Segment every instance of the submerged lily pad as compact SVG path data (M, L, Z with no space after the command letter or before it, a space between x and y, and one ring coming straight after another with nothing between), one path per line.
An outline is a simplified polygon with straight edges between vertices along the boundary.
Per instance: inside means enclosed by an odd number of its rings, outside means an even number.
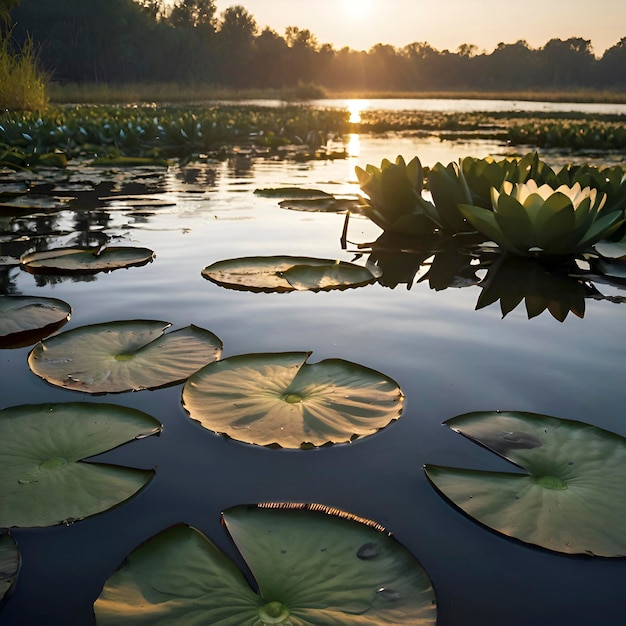
M0 348L14 348L32 345L61 327L71 318L71 306L63 301L55 298L22 296L11 296L5 295L0 297Z
M0 492L3 496L0 511L0 527L44 527L78 520L108 510L133 496L148 483L154 474L153 470L143 470L83 461L87 458L105 452L135 439L158 433L162 428L157 420L138 410L107 404L79 403L62 403L58 404L22 405L0 410Z
M307 447L346 442L375 433L401 416L404 396L397 383L385 375L360 365L339 359L327 359L315 364L306 364L311 352L294 352L239 355L215 362L201 369L188 379L183 389L182 399L184 407L192 418L208 429L246 443L294 448Z
M109 579L94 606L98 626L119 624L161 626L168 624L203 626L207 624L308 626L378 626L382 624L429 626L436 623L435 594L429 577L416 559L377 523L319 505L271 504L233 507L223 514L225 525L258 584L259 594L253 591L242 574L226 556L198 530L181 524L166 530L138 547Z
M11 590L14 584L20 569L20 557L17 545L10 534L7 531L0 533L0 607L2 606L1 602Z
M626 481L626 440L618 435L584 423L524 412L487 412L466 414L447 420L447 425L523 469L525 473L488 472L426 465L426 474L438 490L471 517L496 531L528 543L559 552L575 554L582 553L607 557L626 557L626 499L623 494Z
M357 287L374 282L376 278L367 268L348 262L308 257L278 256L268 257L245 257L219 261L201 270L203 277L223 287L240 290L259 292L321 291Z
M112 247L84 248L80 247L72 248L60 248L30 253L23 255L20 260L21 267L31 273L93 273L112 270L134 266L144 265L152 261L155 255L153 251L147 248L137 247Z
M180 382L205 365L219 358L222 348L222 341L211 332L193 325L165 334L163 333L171 324L167 322L151 320L131 320L104 323L78 327L42 341L34 347L29 356L28 363L32 371L52 384L66 388L89 393L109 393L158 388Z

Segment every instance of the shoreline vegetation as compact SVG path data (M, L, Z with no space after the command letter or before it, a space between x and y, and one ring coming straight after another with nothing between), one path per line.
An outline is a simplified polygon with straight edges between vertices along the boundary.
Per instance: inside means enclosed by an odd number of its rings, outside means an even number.
M576 36L549 39L542 47L531 47L526 40L500 44L493 50L480 50L474 43L463 43L454 50L438 50L425 41L415 41L399 48L381 42L364 51L320 42L312 31L289 25L282 34L269 27L262 28L244 5L234 5L219 13L215 0L116 0L56 0L0 0L0 17L4 12L8 24L3 33L11 39L10 45L17 54L29 37L33 41L39 70L50 79L50 98L53 103L100 104L149 102L172 103L268 98L294 102L331 97L389 98L393 97L494 98L502 99L626 103L626 36L604 51L601 56L595 54L591 40Z
M51 81L48 85L48 96L51 104L137 104L196 103L222 101L279 100L287 102L303 102L326 99L471 99L587 103L626 104L626 91L602 89L542 90L453 90L421 91L357 90L336 91L311 83L301 83L293 87L277 88L256 88L240 89L217 85L197 85L186 83L143 83L117 84L103 83L63 84Z

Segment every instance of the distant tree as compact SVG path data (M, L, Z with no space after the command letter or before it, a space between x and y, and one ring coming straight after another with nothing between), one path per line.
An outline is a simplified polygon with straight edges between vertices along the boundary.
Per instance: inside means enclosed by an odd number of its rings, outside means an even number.
M600 85L604 86L626 88L626 37L623 37L618 43L606 50L598 64Z
M474 70L472 77L475 85L492 90L523 89L531 88L536 82L539 65L536 50L532 50L525 40L520 40L511 44L499 43L493 53L476 56Z
M466 43L459 45L456 52L461 57L472 57L476 55L478 48L478 46L474 44L469 44Z
M563 88L564 87L583 86L589 83L595 59L590 41L579 37L575 37L564 40L555 38L548 41L540 51L539 56L540 61L543 66L543 76L546 86Z
M13 13L15 21L14 36L23 42L30 32L40 49L40 58L46 70L53 72L56 79L72 81L94 81L99 82L133 80L140 79L151 71L146 45L153 24L143 6L131 0L34 0L23 0Z
M434 68L435 59L439 56L440 52L425 42L414 42L407 45L400 50L400 54L405 61L406 70L405 74L406 88L410 90L432 89L437 79L434 75L435 66Z
M258 35L254 41L254 85L260 87L282 87L285 83L285 66L287 62L288 47L287 43L283 37L271 28L267 27Z
M310 30L301 28L294 26L288 26L285 31L285 38L289 51L288 59L289 59L286 81L290 84L294 84L299 81L306 82L311 82L315 74L315 69L318 44L317 39Z
M214 22L217 9L214 0L181 0L172 7L168 20L173 26L203 30L203 34L214 33L215 29Z
M233 5L225 10L222 14L218 33L219 59L222 79L225 84L241 87L250 84L253 80L252 71L253 63L254 39L258 31L258 26L253 16L241 5Z

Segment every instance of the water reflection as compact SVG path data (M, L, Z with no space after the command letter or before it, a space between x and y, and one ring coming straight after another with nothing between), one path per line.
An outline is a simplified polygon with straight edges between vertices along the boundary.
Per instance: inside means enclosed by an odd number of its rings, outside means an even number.
M346 101L346 107L350 115L349 122L353 124L357 124L361 122L361 115L364 110L371 108L371 104L369 100L363 100L355 99Z
M482 292L476 305L476 311L499 301L503 318L523 302L529 319L537 316L547 310L556 320L563 322L570 312L582 319L585 315L585 298L596 294L597 290L579 278L571 277L579 270L573 261L570 265L547 267L532 259L517 257L508 257L501 254L489 268L486 277L481 283Z
M574 260L567 264L545 265L534 259L510 256L489 249L472 247L449 238L434 236L423 240L384 233L371 247L369 263L377 265L382 274L377 281L383 286L393 289L404 283L409 291L415 283L426 282L433 291L442 291L450 288L481 287L475 309L479 310L499 302L503 318L523 303L529 320L547 311L556 320L563 322L570 312L580 318L585 316L585 298L623 302L624 297L606 296L594 285L593 280L603 278L588 271L584 272Z

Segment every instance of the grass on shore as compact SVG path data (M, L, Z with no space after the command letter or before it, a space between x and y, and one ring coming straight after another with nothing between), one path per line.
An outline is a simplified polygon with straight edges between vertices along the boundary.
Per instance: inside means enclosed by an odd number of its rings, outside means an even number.
M120 104L143 103L197 103L210 101L229 100L271 99L292 102L329 98L338 99L390 99L394 98L421 99L481 99L566 102L605 103L626 104L626 92L588 89L576 89L561 91L465 91L392 92L384 91L334 91L309 83L300 84L294 87L257 89L235 89L214 85L200 85L169 83L137 83L120 85L104 84L71 84L49 83L48 94L51 102L58 104Z
M0 40L0 108L12 111L32 111L44 109L47 103L46 87L47 77L37 68L37 57L32 40L28 39L18 53L14 53L11 49L8 37Z

